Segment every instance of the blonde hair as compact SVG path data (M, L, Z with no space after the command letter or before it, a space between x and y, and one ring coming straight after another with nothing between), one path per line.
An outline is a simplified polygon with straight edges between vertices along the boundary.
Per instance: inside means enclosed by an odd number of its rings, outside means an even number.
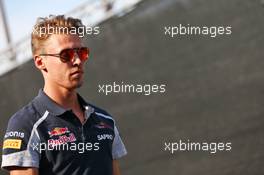
M66 18L64 15L60 15L54 16L56 15L51 15L48 17L42 18L38 18L31 34L31 47L33 56L39 54L41 49L45 48L45 44L49 37L53 34L69 34L71 30L76 30L79 28L84 26L81 21L82 20L70 17Z

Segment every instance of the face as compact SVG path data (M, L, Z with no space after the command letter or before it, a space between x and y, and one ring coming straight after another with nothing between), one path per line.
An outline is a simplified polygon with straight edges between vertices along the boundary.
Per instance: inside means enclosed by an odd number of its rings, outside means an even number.
M42 70L44 77L45 81L45 85L49 85L61 87L71 90L75 89L79 87L83 84L84 64L84 62L80 60L77 54L75 52L75 58L73 61L63 62L58 57L50 56L45 56L44 55L43 62L45 66L45 70ZM76 48L83 47L83 45L80 38L76 35L51 35L46 44L45 50L43 50L44 53L49 54L56 54L61 52L61 50L69 48Z

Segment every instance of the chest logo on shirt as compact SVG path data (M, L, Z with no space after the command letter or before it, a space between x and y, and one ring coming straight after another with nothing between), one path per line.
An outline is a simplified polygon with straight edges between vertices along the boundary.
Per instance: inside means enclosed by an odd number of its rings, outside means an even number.
M48 132L50 137L57 136L59 136L70 132L67 127L61 128L62 127L57 127Z
M95 125L96 128L102 129L107 128L111 129L113 128L109 125L103 122L98 123L100 124Z
M102 135L97 135L97 139L100 141L101 140L113 140L113 135L107 134L100 134Z
M50 138L56 136L58 136L58 138L54 139L49 139L48 142L49 146L54 146L67 143L69 142L73 142L76 141L76 138L74 134L70 132L68 128L66 127L57 127L48 132L50 137Z

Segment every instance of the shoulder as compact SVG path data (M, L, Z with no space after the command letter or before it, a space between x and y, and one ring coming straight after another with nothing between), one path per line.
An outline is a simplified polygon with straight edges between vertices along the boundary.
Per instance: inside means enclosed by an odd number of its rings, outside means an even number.
M99 117L104 119L113 121L115 124L115 121L113 117L111 116L113 115L111 115L105 110L94 105L90 104L89 105L94 109L94 113Z
M8 124L8 128L20 128L29 129L33 127L34 123L38 120L39 116L38 112L37 112L32 103L31 101L30 103L25 106L19 110L14 114L13 114L9 120Z

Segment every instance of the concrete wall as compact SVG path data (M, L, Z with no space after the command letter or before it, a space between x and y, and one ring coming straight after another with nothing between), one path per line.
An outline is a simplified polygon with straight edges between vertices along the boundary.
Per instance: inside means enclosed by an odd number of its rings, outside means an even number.
M122 174L129 175L142 174L163 175L256 175L264 173L263 163L264 129L263 107L264 87L263 35L264 27L263 18L264 10L259 1L223 0L145 0L135 11L121 18L112 19L100 25L101 31L99 36L87 38L87 44L92 50L92 56L87 64L86 81L80 92L91 102L108 110L116 119L129 153L121 162ZM0 86L1 98L0 102L1 120L1 135L4 134L8 118L37 94L38 89L42 87L43 83L40 73L35 69L32 61L24 65L0 78ZM206 26L212 26L217 25L232 26L232 35L214 38L206 36L184 36L171 38L164 34L164 26L176 26L180 24ZM140 94L125 93L106 95L98 92L98 85L113 83L114 81L138 84L166 84L166 92L162 94L154 94L147 96ZM164 150L164 142L177 142L181 140L186 141L188 140L196 142L232 142L232 150L228 152L218 152L214 154L207 152L198 151L170 153Z

